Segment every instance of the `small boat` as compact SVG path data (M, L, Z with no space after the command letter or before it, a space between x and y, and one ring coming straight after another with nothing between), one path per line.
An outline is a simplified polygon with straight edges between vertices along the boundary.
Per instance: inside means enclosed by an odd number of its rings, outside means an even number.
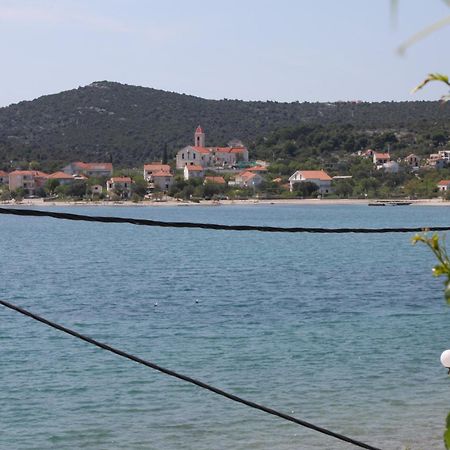
M384 201L380 201L371 202L367 205L369 206L407 206L412 204L412 202L400 200L386 200Z

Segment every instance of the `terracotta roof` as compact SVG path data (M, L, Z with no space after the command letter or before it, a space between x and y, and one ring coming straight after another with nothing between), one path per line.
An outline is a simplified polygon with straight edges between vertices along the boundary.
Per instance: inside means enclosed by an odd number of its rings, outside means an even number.
M74 179L72 176L65 173L61 171L58 171L53 173L48 176L49 179L68 179L72 180Z
M229 147L215 147L211 149L215 151L215 152L224 153L229 153L231 152L231 148Z
M374 154L377 159L388 159L390 158L390 154L388 153L383 153L375 152Z
M159 163L155 162L155 163L144 164L144 170L149 171L168 172L171 170L170 165L166 164Z
M0 176L4 177L2 176L8 176L9 174L7 172L0 170Z
M332 179L325 171L321 170L303 170L305 171L300 170L299 173L306 179L318 179L322 181L331 181Z
M247 168L246 171L257 172L261 171L262 172L266 172L267 170L267 168L263 166L252 166L254 167Z
M450 180L442 180L437 184L440 185L448 185L450 184Z
M205 178L205 182L208 182L220 184L226 184L226 183L225 179L221 176L206 176Z
M169 172L164 171L161 171L153 173L153 177L173 177L173 175Z
M189 165L184 167L187 167L188 171L204 171L204 168L202 166L198 165Z
M30 170L17 170L12 172L8 175L30 175L36 177L47 178L49 175L45 173L40 171Z
M205 147L197 146L192 146L192 148L196 151L200 153L208 154L210 153L210 149Z
M257 176L257 174L253 172L245 171L243 173L242 171L239 175L243 181L248 181Z
M112 177L110 180L111 182L116 183L131 183L132 181L133 180L129 177Z
M199 124L195 131L195 133L203 133L203 130Z

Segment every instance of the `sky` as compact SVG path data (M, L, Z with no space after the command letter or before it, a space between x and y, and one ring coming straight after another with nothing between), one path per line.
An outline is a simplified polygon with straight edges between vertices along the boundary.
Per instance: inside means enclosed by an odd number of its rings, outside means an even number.
M447 92L444 85L432 85L413 95L410 91L430 72L450 73L448 50L450 26L441 29L410 47L402 57L396 50L399 46L417 32L450 14L449 3L442 0L399 0L397 15L392 15L391 0L73 0L0 0L0 51L2 62L0 73L0 106L79 87L98 81L105 80L166 90L213 99L227 99L315 102L347 100L376 101L438 99Z

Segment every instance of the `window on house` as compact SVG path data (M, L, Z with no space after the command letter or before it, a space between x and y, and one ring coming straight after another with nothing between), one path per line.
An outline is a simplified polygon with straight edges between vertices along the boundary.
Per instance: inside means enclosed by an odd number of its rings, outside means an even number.
M182 159L185 159L185 156L183 152L182 155Z
M196 154L194 152L193 157L194 160L196 158Z

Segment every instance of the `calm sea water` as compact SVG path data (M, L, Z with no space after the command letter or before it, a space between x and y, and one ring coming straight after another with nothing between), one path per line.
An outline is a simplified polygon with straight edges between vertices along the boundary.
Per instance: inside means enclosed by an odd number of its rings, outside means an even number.
M431 278L432 257L425 247L411 245L409 234L351 235L265 234L261 233L149 228L129 225L66 222L47 218L0 217L0 298L6 299L88 335L250 399L386 449L440 449L445 415L450 409L450 381L438 360L441 352L450 347L450 311L443 298L441 281ZM0 308L0 449L258 449L346 449L352 446L242 406L82 343L11 311ZM137 208L70 208L70 212L234 224L261 224L287 226L429 226L450 224L450 208L430 207L370 208L363 206L251 206Z

